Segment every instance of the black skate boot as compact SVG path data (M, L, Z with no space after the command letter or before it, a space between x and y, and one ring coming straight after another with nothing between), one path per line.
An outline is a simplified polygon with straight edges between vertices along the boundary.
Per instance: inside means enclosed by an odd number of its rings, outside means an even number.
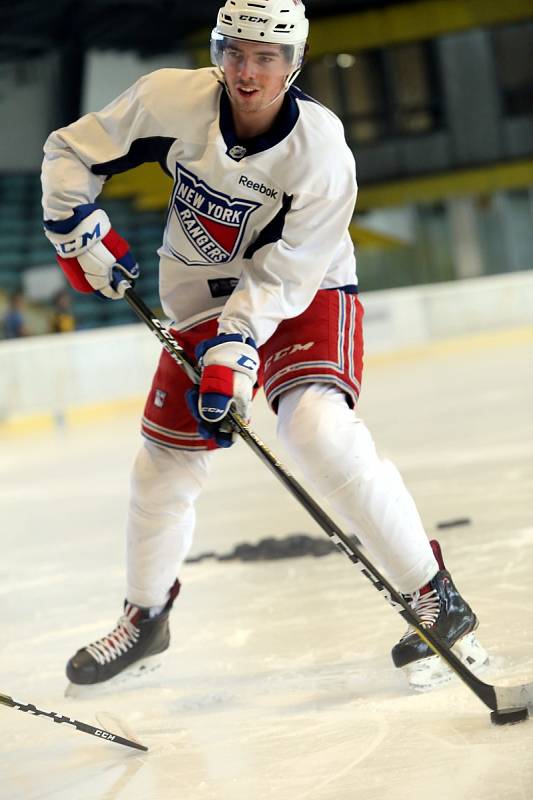
M473 633L478 626L478 620L471 608L461 596L455 586L449 573L445 568L439 543L433 539L430 544L440 568L436 575L425 587L406 598L421 621L423 627L429 629L448 645L469 668L476 670L488 663L488 657ZM392 657L394 665L399 668L404 668L409 682L412 688L422 691L447 682L452 676L451 670L441 658L435 655L429 646L421 640L414 628L410 626L392 650Z
M66 674L71 683L77 685L85 685L98 684L109 680L133 665L140 671L147 666L147 660L167 649L170 642L170 637L168 619L170 610L180 590L180 584L177 578L169 593L169 598L163 609L157 616L150 618L149 609L143 609L131 604L126 600L124 604L124 612L114 629L109 634L79 650L67 663Z

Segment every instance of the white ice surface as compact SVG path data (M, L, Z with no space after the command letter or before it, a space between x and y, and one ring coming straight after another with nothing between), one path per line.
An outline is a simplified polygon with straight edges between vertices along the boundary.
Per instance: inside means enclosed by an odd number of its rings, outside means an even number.
M533 721L505 728L491 726L487 709L459 681L431 694L411 695L390 662L389 649L404 629L403 622L342 555L258 563L209 562L187 565L182 572L183 590L172 616L173 641L163 668L135 687L84 699L65 698L64 663L78 647L110 630L119 614L123 595L123 523L127 501L129 467L138 445L137 419L128 417L92 426L0 443L0 576L1 618L0 691L26 702L137 738L151 749L144 755L0 705L0 799L5 800L458 800L531 800L533 796ZM473 524L438 532L449 568L481 619L479 635L493 659L485 680L505 684L533 680L533 439L532 435L533 373L531 340L495 341L369 364L360 408L383 454L395 459L416 499L431 537L438 521L468 516ZM235 543L300 532L319 535L317 528L244 444L219 455L209 490L201 499L194 552L228 552ZM277 453L272 419L260 401L253 425Z

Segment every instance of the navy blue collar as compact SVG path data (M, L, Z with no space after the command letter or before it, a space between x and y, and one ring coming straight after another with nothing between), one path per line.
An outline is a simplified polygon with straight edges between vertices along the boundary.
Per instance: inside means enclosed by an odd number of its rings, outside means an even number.
M276 145L288 136L293 129L299 117L299 109L292 88L286 92L282 106L272 126L266 133L247 139L239 139L235 131L230 101L224 86L220 98L220 129L225 142L227 155L235 161L239 161L246 156L252 155L269 149Z

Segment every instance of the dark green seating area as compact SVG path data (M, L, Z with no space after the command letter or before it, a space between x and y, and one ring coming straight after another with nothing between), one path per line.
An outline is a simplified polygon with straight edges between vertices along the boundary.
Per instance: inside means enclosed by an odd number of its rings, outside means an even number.
M7 295L23 288L23 272L30 268L55 265L54 251L44 235L42 224L41 189L39 176L33 173L21 174L5 174L0 174L0 293ZM146 302L157 310L160 306L158 291L158 261L157 250L161 243L165 221L163 212L140 212L133 209L128 200L102 200L102 204L108 213L115 228L128 240L141 268L141 277L135 286ZM72 309L78 330L134 322L135 318L126 302L103 301L92 295L84 295L69 289L72 302Z

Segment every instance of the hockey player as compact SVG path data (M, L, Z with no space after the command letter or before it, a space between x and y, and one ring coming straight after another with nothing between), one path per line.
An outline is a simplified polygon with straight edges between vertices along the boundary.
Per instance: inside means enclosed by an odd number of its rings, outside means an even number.
M261 384L278 419L278 434L310 483L344 517L401 592L406 594L423 622L451 646L457 642L461 656L484 660L473 634L478 618L456 590L436 543L430 545L414 503L393 463L379 459L370 433L355 412L362 374L362 306L358 298L355 255L348 231L357 191L354 161L337 116L293 86L305 56L308 24L301 0L229 0L219 12L211 43L213 68L193 70L164 69L145 76L99 113L90 113L66 128L53 132L46 142L42 178L46 235L56 249L58 261L74 288L118 300L140 271L126 241L114 230L106 212L95 203L106 179L145 162L158 162L174 181L160 256L160 299L177 340L202 368L198 391L164 351L161 356L142 419L143 444L134 466L127 532L127 583L124 613L111 633L79 650L67 663L67 675L74 684L94 684L109 680L127 668L137 668L169 646L169 613L181 586L176 577L190 547L195 519L194 504L206 480L213 449L231 445L232 435L225 416L232 405L247 420L255 387ZM395 666L429 665L432 652L411 630L392 649Z

